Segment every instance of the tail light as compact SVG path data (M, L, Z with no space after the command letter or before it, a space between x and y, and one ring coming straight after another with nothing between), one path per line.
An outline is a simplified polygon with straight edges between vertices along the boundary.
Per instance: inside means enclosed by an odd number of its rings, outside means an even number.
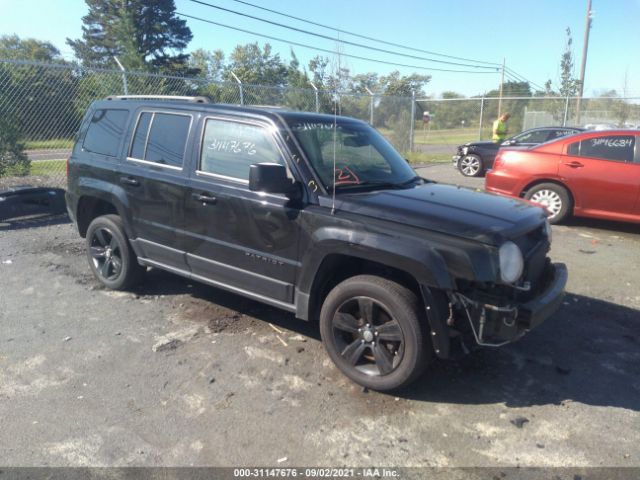
M503 153L499 151L494 161L493 169L495 170L500 168L502 166L503 160L502 162Z

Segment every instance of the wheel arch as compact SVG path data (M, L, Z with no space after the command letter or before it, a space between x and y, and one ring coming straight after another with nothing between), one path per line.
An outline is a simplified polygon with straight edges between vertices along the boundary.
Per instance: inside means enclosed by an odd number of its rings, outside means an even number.
M569 196L571 203L571 207L572 211L576 204L576 198L573 192L569 186L565 183L560 180L551 178L539 178L530 182L521 190L520 195L521 198L524 198L527 192L534 187L541 184L548 183L555 184L565 189Z
M370 259L341 253L331 253L324 257L316 270L310 287L306 318L310 320L317 320L317 315L324 300L330 291L341 282L353 276L365 274L374 275L394 281L404 286L420 296L420 284L417 278L410 273L384 263Z
M112 214L120 215L115 203L109 200L95 195L88 194L80 197L78 201L76 217L78 230L82 238L86 237L87 230L91 222L96 218L103 215Z

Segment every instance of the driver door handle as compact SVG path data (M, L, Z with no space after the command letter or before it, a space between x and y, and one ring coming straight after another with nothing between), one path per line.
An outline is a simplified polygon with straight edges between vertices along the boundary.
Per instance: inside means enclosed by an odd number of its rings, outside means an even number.
M198 201L203 203L204 204L208 204L212 205L217 203L217 198L214 196L202 193L193 193L192 196L194 198Z
M575 161L571 162L566 162L565 165L570 167L573 168L580 168L585 166L582 163Z
M122 176L124 177L120 177L120 182L126 185L135 186L139 186L140 184L139 180L135 179L134 177L128 176Z

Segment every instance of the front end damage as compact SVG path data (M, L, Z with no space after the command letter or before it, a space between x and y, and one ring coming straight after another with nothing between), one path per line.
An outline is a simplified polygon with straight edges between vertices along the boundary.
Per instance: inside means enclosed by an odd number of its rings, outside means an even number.
M449 296L452 307L452 311L459 314L448 320L448 324L452 327L456 327L460 321L467 321L474 340L480 346L496 347L515 341L539 325L556 311L560 305L564 296L564 290L568 276L565 264L549 264L543 275L541 287L536 290L513 287L512 296L496 296L479 289L474 291L471 297L458 292L452 292ZM461 333L466 329L462 328Z
M428 307L427 314L431 330L431 337L436 355L441 358L449 358L468 353L476 347L498 347L515 341L542 323L556 311L562 302L568 274L565 264L547 262L534 285L529 282L516 286L467 284L458 290L446 293L447 305L441 304L439 308ZM422 294L426 305L434 305L434 300L431 292L424 287Z

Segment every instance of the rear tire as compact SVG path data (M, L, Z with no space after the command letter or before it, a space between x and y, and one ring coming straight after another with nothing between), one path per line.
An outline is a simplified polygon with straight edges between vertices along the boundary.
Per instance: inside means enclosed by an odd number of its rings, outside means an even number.
M116 215L104 215L94 219L88 227L86 237L86 247L89 264L95 276L102 284L111 289L118 290L126 290L140 281L146 269L138 264L136 256L128 240L120 217Z
M320 315L320 328L322 340L329 355L339 370L356 383L373 390L384 391L394 390L408 385L420 375L427 366L433 350L430 342L425 341L423 329L427 322L422 304L414 293L398 283L372 275L360 275L348 279L337 285L328 295L323 303Z
M571 197L565 188L555 183L541 183L531 188L525 193L524 198L545 207L550 214L548 219L551 224L555 224L560 223L565 220L571 215L572 207Z

